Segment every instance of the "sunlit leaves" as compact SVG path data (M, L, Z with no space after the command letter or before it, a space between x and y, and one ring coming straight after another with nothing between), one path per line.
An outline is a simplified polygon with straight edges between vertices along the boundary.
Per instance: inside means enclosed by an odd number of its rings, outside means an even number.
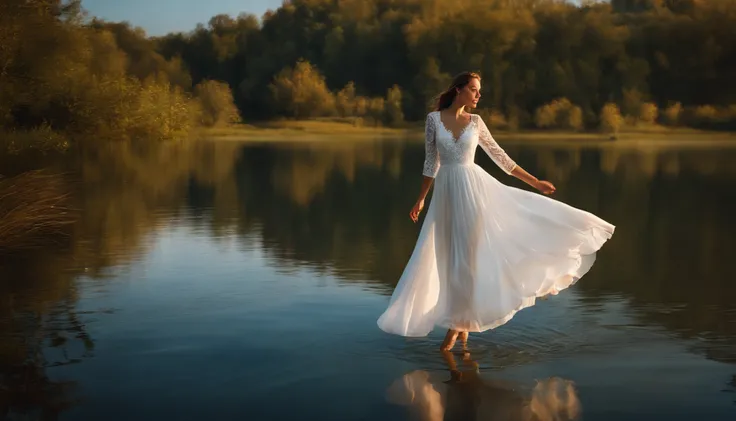
M195 86L195 94L201 108L201 123L205 126L210 127L238 122L240 118L239 112L234 103L232 93L228 85L223 82L206 80Z
M324 78L308 61L299 61L293 69L287 68L281 71L270 86L274 100L278 108L285 114L298 119L330 115L335 108L335 102L334 97L325 84Z

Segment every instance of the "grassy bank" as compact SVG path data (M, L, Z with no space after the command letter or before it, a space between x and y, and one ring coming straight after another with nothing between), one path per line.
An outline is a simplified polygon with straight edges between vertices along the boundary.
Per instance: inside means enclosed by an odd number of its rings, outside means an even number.
M423 123L408 124L404 127L398 128L363 126L344 121L316 120L285 120L248 124L241 124L218 128L202 129L201 138L216 140L257 141L326 141L360 139L383 137L422 138L424 128ZM506 141L601 142L692 141L707 141L732 142L736 141L736 133L706 131L687 128L675 128L654 125L623 128L614 139L610 134L598 132L583 132L552 130L530 130L510 131L490 128L497 139Z
M352 123L348 121L314 120L283 120L246 124L240 124L223 127L202 129L200 133L203 138L210 139L222 139L250 141L305 141L365 138L371 138L383 136L399 136L412 135L420 129L413 126L397 128L366 126Z

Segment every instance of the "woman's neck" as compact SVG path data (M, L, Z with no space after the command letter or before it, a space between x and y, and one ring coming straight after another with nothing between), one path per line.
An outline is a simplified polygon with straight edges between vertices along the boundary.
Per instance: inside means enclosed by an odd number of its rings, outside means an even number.
M453 104L446 109L447 114L451 114L455 116L456 119L461 116L464 112L465 110L465 106L463 105L458 106L458 105Z

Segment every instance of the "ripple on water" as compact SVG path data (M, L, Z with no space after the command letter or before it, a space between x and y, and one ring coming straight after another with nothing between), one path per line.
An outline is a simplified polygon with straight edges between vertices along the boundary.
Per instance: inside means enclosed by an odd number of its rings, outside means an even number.
M667 340L667 333L656 328L642 325L626 315L613 317L604 316L612 310L626 302L622 298L613 297L596 311L591 311L591 304L588 300L579 298L572 292L568 292L569 296L555 302L554 298L548 301L540 301L537 308L524 310L508 323L494 330L470 334L468 349L474 359L480 362L482 367L495 370L567 358L578 355L612 355L624 349L645 347ZM391 335L369 335L358 352L377 352L379 358L396 360L429 370L443 370L447 368L442 359L438 357L440 344L444 338L444 329L437 329L425 338L403 338Z

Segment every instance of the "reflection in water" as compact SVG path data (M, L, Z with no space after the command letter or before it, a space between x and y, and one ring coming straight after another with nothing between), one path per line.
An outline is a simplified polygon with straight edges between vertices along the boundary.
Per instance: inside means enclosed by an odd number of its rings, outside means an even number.
M577 288L593 304L597 301L602 305L610 294L627 297L643 324L659 324L685 338L697 339L696 350L720 361L736 361L736 285L731 280L731 257L736 251L736 225L731 217L736 213L736 173L734 149L666 149L609 147L599 148L511 145L506 148L526 169L559 185L557 199L602 216L620 227L588 277ZM301 265L335 274L345 281L360 285L373 284L375 289L389 295L414 245L419 225L411 224L406 216L417 191L422 154L420 144L369 143L349 148L328 146L301 148L254 147L243 150L234 167L240 207L237 218L229 221L245 239L257 234L267 254L282 266ZM506 183L521 187L521 183L505 176L481 153L478 162ZM204 213L219 207L215 202L203 200L196 205ZM281 179L304 180L301 184L283 183ZM195 178L191 191L202 191ZM345 166L336 164L342 161L352 163Z
M407 166L421 165L422 156L410 153L401 142L362 142L357 144L293 145L286 147L257 146L246 148L238 155L233 176L237 183L238 212L236 218L228 221L245 239L255 233L262 240L265 253L285 266L304 265L319 271L336 273L341 278L379 283L391 277L403 264L396 257L412 246L414 227L406 224L403 208L410 199L408 192L416 190L415 179L399 171ZM203 189L198 180L193 178L191 188L193 194L190 204L203 213L219 208L212 198L213 189L207 186ZM226 228L215 223L211 228L219 230Z
M70 245L0 260L0 386L0 414L4 416L17 413L40 419L55 419L59 413L78 399L71 395L73 383L50 379L47 368L77 363L90 356L94 345L76 311L78 295L76 281L80 275L93 279L105 279L134 265L148 253L155 236L169 226L204 224L215 238L235 229L246 237L260 222L264 204L280 206L286 214L320 194L330 175L336 173L349 177L352 172L365 165L386 163L388 172L396 174L398 160L391 155L397 148L389 147L387 152L381 143L368 143L355 146L336 145L330 152L302 150L254 150L252 156L235 142L205 143L148 145L117 143L83 151L66 167L77 176L73 185L75 206L83 213L73 229ZM243 168L243 154L256 158L252 167ZM269 159L274 153L282 159ZM283 195L280 201L273 194Z
M91 356L94 344L75 309L77 294L72 273L60 270L60 262L48 256L16 256L10 261L3 261L0 265L0 294L2 300L0 307L0 414L10 419L23 414L39 420L53 420L77 400L73 395L76 383L51 378L47 372L48 368L75 364Z
M435 379L428 371L416 370L406 374L392 384L387 391L387 400L394 404L407 406L415 419L423 421L460 420L493 420L500 419L510 421L570 421L579 418L581 405L572 382L559 378L550 378L538 381L531 390L526 391L519 385L484 378L480 372L478 363L472 359L469 352L463 352L463 369L459 369L453 354L449 352L442 352L450 372L450 379L445 381Z
M736 374L733 374L728 384L728 388L724 391L731 393L736 393ZM736 404L736 397L734 397L734 401L733 399L734 404Z
M69 245L0 262L0 350L0 415L9 411L54 413L74 401L67 383L50 379L47 367L78 362L91 355L92 342L76 310L79 276L98 281L135 266L168 227L184 227L223 243L236 235L242 250L258 250L267 262L283 271L307 266L312 272L334 274L341 282L389 295L414 245L419 228L407 216L420 184L423 149L421 142L370 141L348 144L241 145L235 142L208 142L174 145L147 145L115 144L82 153L67 167L79 177L74 186L76 205L82 212ZM736 252L736 171L734 150L696 149L645 150L608 147L601 148L509 145L505 148L522 166L558 185L557 199L588 210L618 225L617 234L601 253L595 267L575 289L589 310L610 304L612 295L627 303L626 313L640 324L661 326L672 334L689 340L691 350L719 362L736 362L736 283L732 283L732 257ZM537 394L504 394L479 379L469 389L488 392L518 408L545 401L540 396L567 383L557 380L540 384ZM522 186L502 173L482 153L478 162L505 183ZM408 378L435 391L454 386L436 383L419 371ZM441 407L448 412L447 393Z

